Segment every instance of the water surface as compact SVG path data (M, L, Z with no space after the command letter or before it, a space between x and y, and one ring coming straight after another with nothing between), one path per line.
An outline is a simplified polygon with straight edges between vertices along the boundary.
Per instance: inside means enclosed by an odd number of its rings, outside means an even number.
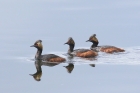
M140 28L139 24L140 20L139 14L140 2L136 0L135 1L129 0L130 1L123 0L113 1L109 0L105 1L91 1L93 0L85 1L78 1L70 0L72 1L60 0L59 2L55 0L51 0L43 1L45 0L23 1L10 1L0 0L0 9L1 13L0 22L0 36L1 44L0 49L1 53L0 64L0 70L1 76L0 85L0 89L2 93L33 93L43 92L56 93L56 92L63 93L78 93L76 92L84 93L86 92L91 93L95 92L96 93L139 93L140 89L139 90L140 83L139 79L140 75L139 73L140 69L140 56L139 58L140 50L140 46L138 40L140 34L139 30ZM93 34L97 34L97 38L99 39L99 45L112 45L123 48L127 51L120 53L108 54L100 52L98 56L92 59L83 59L76 57L72 59L67 58L65 55L68 49L68 46L63 44L67 41L68 37L73 37L76 43L75 48L89 48L91 45L91 43L84 42ZM39 66L35 63L34 56L37 49L29 47L38 39L42 39L44 48L42 54L53 53L63 57L67 59L66 63L56 64L48 64L44 63ZM40 75L40 81L36 81L30 74L36 74ZM39 72L37 72L36 66L37 66L42 70L42 74ZM67 66L67 68L63 66Z

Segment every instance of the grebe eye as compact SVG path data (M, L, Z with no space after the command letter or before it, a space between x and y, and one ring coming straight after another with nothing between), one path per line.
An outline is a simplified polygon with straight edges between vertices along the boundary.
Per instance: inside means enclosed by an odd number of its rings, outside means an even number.
M39 44L35 43L36 46L39 46L37 45Z

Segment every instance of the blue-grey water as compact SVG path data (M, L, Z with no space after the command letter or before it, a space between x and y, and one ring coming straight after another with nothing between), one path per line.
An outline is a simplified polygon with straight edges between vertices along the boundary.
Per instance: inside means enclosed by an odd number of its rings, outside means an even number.
M140 77L140 73L139 75L140 67L140 56L139 58L140 50L139 38L140 34L140 10L140 1L136 0L119 0L115 1L107 0L106 1L102 0L97 1L89 0L88 1L74 0L69 1L65 0L32 0L28 1L26 0L22 1L12 0L0 0L0 38L1 42L0 49L1 53L0 56L0 71L1 75L0 84L0 92L3 93L41 93L45 92L52 93L71 93L71 92L75 93L79 92L80 93L94 93L92 92L99 93L140 93ZM85 42L94 32L99 40L99 45L112 45L123 48L127 51L120 53L108 54L100 52L96 58L92 59L83 59L76 57L72 59L67 58L66 53L68 49L68 46L63 44L67 41L68 37L73 37L76 43L75 48L89 48L91 45L91 43ZM51 64L45 64L45 63L41 66L42 72L41 81L36 81L30 74L36 73L36 67L34 57L37 49L29 47L38 39L41 39L43 44L43 54L53 53L63 57L67 59L66 63L62 63L54 66L46 66ZM71 63L75 66L69 74L64 66L66 66Z

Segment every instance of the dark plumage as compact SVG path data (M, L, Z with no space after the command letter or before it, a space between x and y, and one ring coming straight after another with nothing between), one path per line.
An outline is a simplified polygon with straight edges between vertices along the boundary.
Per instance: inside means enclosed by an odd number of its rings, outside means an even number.
M43 48L42 41L43 40L38 40L34 43L35 44L30 47L34 47L37 48L37 52L35 56L35 59L38 60L46 61L51 62L62 62L66 61L65 58L63 58L54 54L49 54L41 55L42 53Z
M120 52L124 52L126 50L119 48L118 48L114 46L98 46L99 43L97 37L96 39L96 34L92 34L94 35L90 36L89 40L87 40L88 43L88 41L93 43L90 48L91 50L104 52L109 53Z
M37 72L33 74L29 74L32 76L33 76L33 77L36 81L40 81L41 79L42 73L41 62L39 61L35 61L35 65Z
M88 58L97 56L97 53L91 50L87 49L76 49L74 50L75 43L73 39L72 38L71 36L65 44L68 44L69 46L68 54L71 55L85 58Z
M68 73L71 73L74 68L74 64L73 63L69 63L68 66L64 66L67 70Z

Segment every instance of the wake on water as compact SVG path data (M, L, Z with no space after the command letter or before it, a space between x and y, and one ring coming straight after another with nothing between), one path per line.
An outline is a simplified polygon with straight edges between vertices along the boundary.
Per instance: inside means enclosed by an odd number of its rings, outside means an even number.
M67 56L63 51L63 53L61 52L50 52L52 53L60 56L66 58L67 62L68 63L73 62L71 63L78 64L92 64L90 63L95 64L123 64L132 65L136 65L140 64L140 56L139 58L140 50L140 46L135 47L124 48L125 50L125 52L110 54L108 54L103 52L99 52L97 57L88 59L76 57L72 58ZM26 61L34 62L34 56L30 57L31 58L27 57L21 57L17 59L26 59ZM87 49L89 48L84 48Z

